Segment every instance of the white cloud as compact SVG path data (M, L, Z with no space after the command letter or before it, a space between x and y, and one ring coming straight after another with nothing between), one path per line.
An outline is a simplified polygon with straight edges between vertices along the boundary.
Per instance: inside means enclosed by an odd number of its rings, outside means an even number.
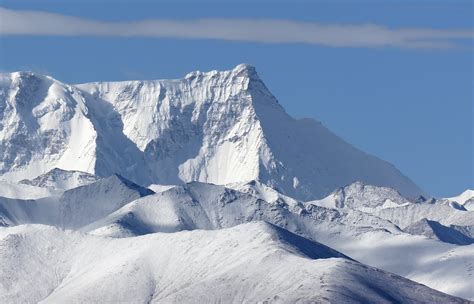
M410 48L447 48L459 46L461 41L474 39L474 29L455 29L405 28L393 29L374 24L354 25L325 25L316 23L262 19L201 19L184 21L155 19L130 22L105 22L39 11L23 11L0 8L0 35L89 36L142 37L159 38L208 39L268 43L299 43L321 45L333 47L387 47Z

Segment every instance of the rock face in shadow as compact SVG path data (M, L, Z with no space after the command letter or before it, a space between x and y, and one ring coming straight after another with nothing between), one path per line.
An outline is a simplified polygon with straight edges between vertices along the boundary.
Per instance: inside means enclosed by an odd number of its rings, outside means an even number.
M413 224L412 224L403 230L409 233L416 235L422 235L445 242L460 245L468 245L474 243L474 239L470 236L466 235L459 231L460 227L448 227L443 225L436 221L429 220L425 218Z

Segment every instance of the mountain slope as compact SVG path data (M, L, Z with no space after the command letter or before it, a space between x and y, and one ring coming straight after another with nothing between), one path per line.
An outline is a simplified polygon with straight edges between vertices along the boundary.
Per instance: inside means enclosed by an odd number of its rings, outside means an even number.
M0 229L0 302L5 303L32 302L49 303L60 303L149 302L155 303L172 302L186 303L207 302L268 302L369 303L468 303L467 301L444 294L408 280L358 263L345 258L340 254L320 244L306 240L274 226L263 223L252 223L216 231L196 231L168 234L153 234L141 237L120 239L103 238L42 226L22 226Z
M364 211L371 213L377 210L408 205L412 203L395 190L387 187L380 187L363 183L359 181L345 186L335 190L329 195L323 199L307 202L309 204L321 206L329 208L351 209L355 210Z
M57 168L54 169L31 180L25 179L18 182L21 184L29 185L54 190L64 191L92 183L100 179L91 174L85 172L75 171L69 171Z
M466 245L474 243L474 239L466 235L451 227L447 227L435 221L428 220L425 218L421 220L404 228L404 232L405 231L411 234L418 235L424 235L430 238L437 239L444 242L461 245Z
M472 211L474 211L474 190L472 190L468 189L458 196L449 198L445 198L450 201L455 202L461 205L466 209Z
M297 199L312 199L324 197L336 188L358 180L377 185L393 187L408 197L417 196L422 193L418 187L391 165L356 149L333 134L319 123L312 120L295 120L288 115L259 78L254 68L247 65L240 65L229 71L193 72L178 80L104 82L70 86L48 77L25 72L0 75L0 148L6 152L0 155L0 176L15 181L34 178L55 168L81 171L103 177L116 173L142 185L155 184L178 184L182 182L199 181L220 184L238 183L257 180Z
M431 202L411 204L398 207L381 209L374 211L374 214L382 218L389 220L402 228L404 228L424 218L436 221L444 225L474 226L474 211L469 211L457 204L453 206L451 202L442 200L440 201L435 200Z
M245 193L216 185L194 182L181 186L176 186L168 190L133 201L106 217L83 228L84 231L91 231L96 234L118 237L147 234L157 232L175 232L184 230L207 229L219 229L234 226L246 222L263 220L297 233L301 235L315 239L318 234L319 230L326 230L327 234L344 232L348 234L356 235L372 229L402 233L399 229L388 221L363 213L355 211L350 213L329 209L312 207L306 208L301 203L290 201L290 204L281 200L267 202L252 191Z
M393 189L389 188L370 185L366 185L360 182L357 182L338 189L325 198L308 202L305 204L315 205L330 208L347 209L351 209L360 211L374 215L390 221L402 228L412 225L424 219L436 221L444 225L466 226L464 227L474 226L474 212L465 209L463 205L449 199L441 199L419 200L415 201L406 199Z
M28 72L17 72L10 74L0 74L0 152L0 173L5 179L16 180L32 178L47 172L56 167L93 173L96 159L96 145L95 140L97 136L93 126L87 117L88 109L79 91L73 87L60 82L50 77L35 74Z
M470 299L474 298L469 278L472 274L474 264L471 257L474 253L474 245L459 246L405 233L389 221L367 213L351 209L330 209L309 204L305 205L295 200L286 201L277 195L257 182L239 186L245 193L220 186L194 182L183 186L177 186L166 191L135 200L102 219L82 228L82 231L97 235L117 237L121 238L159 232L174 233L185 230L216 230L241 224L246 222L263 220L281 227L304 237L323 243L348 255L366 264L399 274L445 292ZM264 193L269 202L262 199ZM407 254L411 259L406 259Z
M32 199L36 199L50 196L55 193L49 189L18 183L0 180L0 197L15 199L25 199L23 200Z
M152 191L134 184L117 175L114 175L91 184L78 187L64 192L59 195L33 200L29 200L9 199L0 197L0 226L12 226L24 224L44 224L51 225L63 228L76 229L88 224L105 216L111 213L137 198L154 193Z

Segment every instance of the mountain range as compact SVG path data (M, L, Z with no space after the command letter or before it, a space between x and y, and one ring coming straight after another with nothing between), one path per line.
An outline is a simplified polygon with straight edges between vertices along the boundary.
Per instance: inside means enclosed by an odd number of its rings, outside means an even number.
M468 190L456 198L433 198L390 164L355 148L312 119L295 119L288 115L259 77L254 67L242 64L229 71L193 72L178 80L107 82L69 85L47 76L26 72L0 73L0 302L5 303L31 302L54 303L236 302L399 303L467 303L474 298L474 231L473 190Z

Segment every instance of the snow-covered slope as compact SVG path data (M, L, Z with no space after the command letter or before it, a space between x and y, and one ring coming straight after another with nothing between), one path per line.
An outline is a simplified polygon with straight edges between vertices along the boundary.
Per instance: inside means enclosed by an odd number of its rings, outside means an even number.
M164 185L156 184L152 184L147 187L147 188L151 190L156 193L162 192L170 189L174 187L176 185Z
M250 183L241 186L246 192L241 192L220 186L194 182L186 185L174 187L166 191L135 200L106 217L82 228L82 231L97 235L117 237L128 237L159 232L174 233L178 231L199 229L214 230L230 227L251 221L264 220L307 238L319 241L348 255L366 264L384 269L414 279L430 287L435 287L442 291L467 298L474 298L469 280L474 264L469 255L474 255L474 245L465 246L465 249L458 246L404 233L389 221L367 213L351 209L330 209L310 204L304 205L294 200L289 204L280 199L268 202L262 199L262 184ZM458 282L453 285L447 282ZM411 257L408 261L406 255Z
M464 202L463 206L466 210L473 211L474 211L474 198L472 198Z
M259 183L253 182L238 186L243 192L215 185L194 182L183 186L176 186L162 192L137 199L136 185L130 185L116 175L89 185L76 188L65 192L68 197L51 198L35 201L1 200L0 210L3 210L5 224L10 225L25 223L44 223L61 227L79 228L83 231L98 235L111 236L120 238L160 232L177 233L183 230L217 230L251 221L265 220L309 239L318 240L351 256L364 263L390 271L451 294L468 298L474 298L469 278L474 266L471 257L474 253L474 245L461 247L403 233L391 222L367 213L348 208L338 209L330 209L289 199ZM150 192L140 187L138 192L145 196ZM407 261L406 254L411 257Z
M389 220L402 228L404 228L424 218L436 221L444 225L474 226L474 211L469 211L456 204L453 207L452 202L442 200L440 201L436 200L431 202L411 204L393 208L387 208L379 210L375 210L373 214Z
M348 208L363 211L370 213L376 210L393 207L409 205L411 202L404 197L394 189L386 187L380 187L372 185L368 185L362 182L358 181L356 182L338 189L323 199L308 202L307 204L311 204L331 208Z
M303 203L288 196L284 195L276 190L258 181L251 181L249 182L239 183L235 183L224 185L228 188L236 190L240 192L247 193L257 198L265 201L271 204L276 204L283 205L287 206L290 210L294 210L298 212L302 209Z
M145 197L134 201L106 217L82 229L86 231L91 231L95 234L120 237L158 232L174 232L183 230L206 229L218 229L256 220L263 220L285 228L316 240L317 231L325 230L326 234L346 232L354 235L377 229L401 233L399 229L389 222L371 215L355 211L348 213L331 209L312 207L305 209L304 205L293 200L289 204L283 200L269 201L263 200L255 190L244 193L217 185L195 182L180 186L176 186L166 191ZM257 184L251 183L259 188Z
M462 205L464 205L466 201L470 200L470 199L474 198L474 190L472 190L468 189L461 194L457 196L448 198L447 199L451 201L454 201Z
M329 239L319 238L322 243L347 254L359 261L397 274L441 291L468 299L474 300L474 292L472 278L474 274L474 245L461 246L432 240L423 236L417 236L406 234L391 235L381 232L371 232L356 238L350 238L342 236Z
M5 179L18 180L28 178L32 178L47 172L56 167L93 173L96 159L96 139L97 135L92 124L88 118L88 109L79 91L73 87L60 82L50 77L35 74L28 72L18 72L10 74L0 73L0 173Z
M474 212L466 210L464 206L451 199L425 199L414 201L406 199L393 189L389 188L370 185L366 185L360 182L357 182L338 189L325 198L308 202L305 204L347 210L356 210L376 216L387 220L393 223L407 232L417 235L424 235L442 241L469 244L473 236L474 226ZM436 237L437 233L433 229L446 236L450 234L452 237ZM459 242L459 238L464 239Z
M454 197L446 198L447 200L458 203L459 204L464 206L466 210L474 211L474 190L472 190L468 189L458 196Z
M35 200L29 200L9 199L0 197L0 226L8 226L37 223L51 225L64 228L79 228L103 217L113 212L128 203L140 197L154 193L152 191L134 184L117 175L114 175L110 177L102 179L94 183L68 190L57 196L53 196Z
M463 205L449 199L433 199L418 201L412 201L405 198L393 189L389 188L370 185L366 185L360 182L357 182L338 189L324 199L307 202L306 204L321 206L329 208L348 209L356 210L372 214L390 221L402 228L409 226L425 218L429 220L437 221L444 225L474 226L474 212L466 210Z
M256 179L290 196L300 199L322 198L336 188L357 180L376 185L393 187L408 197L420 195L421 190L391 165L356 149L333 134L318 122L309 119L295 120L286 113L259 78L254 68L247 65L240 65L229 71L194 72L179 80L108 82L70 86L48 77L26 72L0 75L0 148L5 152L0 155L0 175L11 180L30 179L56 168L81 171L104 177L118 173L140 184L178 184L182 182L200 181L218 184L241 183Z
M0 180L0 197L11 198L16 199L14 198L21 199L36 199L50 196L55 193L49 189L34 186L2 180Z
M21 184L29 185L55 190L63 191L75 188L81 186L85 185L90 184L98 180L99 178L91 174L85 172L75 171L69 171L57 168L56 168L31 180L25 179L18 182Z
M287 303L303 302L338 303L469 303L464 300L447 295L400 277L357 263L322 245L294 235L280 228L264 223L252 223L216 231L196 231L168 234L154 234L136 238L115 239L92 236L44 226L22 226L0 229L0 302L5 303L33 302L48 303L153 303L264 302Z

